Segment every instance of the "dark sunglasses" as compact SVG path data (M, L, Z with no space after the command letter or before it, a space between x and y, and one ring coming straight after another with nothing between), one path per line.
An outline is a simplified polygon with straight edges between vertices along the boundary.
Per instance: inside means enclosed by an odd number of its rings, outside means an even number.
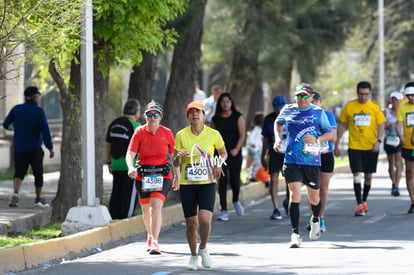
M303 99L301 98L305 99L309 99L310 97L310 95L299 94L295 96L299 99Z
M158 113L148 113L145 115L149 118L153 118L152 117L156 119L160 118L161 115Z

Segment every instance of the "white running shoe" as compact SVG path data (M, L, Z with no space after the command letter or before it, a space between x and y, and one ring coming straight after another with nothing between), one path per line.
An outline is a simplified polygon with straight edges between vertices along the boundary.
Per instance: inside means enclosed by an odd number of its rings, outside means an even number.
M299 234L293 233L291 235L290 248L299 248L301 244L302 240Z
M190 260L188 264L188 270L197 270L198 268L198 256L192 256L191 255Z
M19 198L19 194L18 193L14 193L12 197L11 196L11 201L9 205L9 207L18 207Z
M313 215L310 220L311 229L309 235L310 240L318 240L320 237L321 233L320 229L320 225L319 218L318 219L316 222L313 222Z
M208 252L207 248L201 249L200 247L198 250L198 255L201 256L202 260L201 262L203 267L207 268L211 268L212 266L212 260Z
M238 201L236 202L235 203L234 201L233 206L236 212L239 216L243 216L244 214L244 209L240 202Z
M220 214L217 219L223 221L228 221L229 219L228 212L226 210L222 210Z

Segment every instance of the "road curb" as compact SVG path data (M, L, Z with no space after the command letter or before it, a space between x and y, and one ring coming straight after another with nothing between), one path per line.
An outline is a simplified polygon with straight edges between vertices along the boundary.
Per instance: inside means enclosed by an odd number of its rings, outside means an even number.
M141 215L123 220L117 220L110 224L59 238L36 243L0 249L0 271L5 273L10 272L17 272L56 262L60 262L64 259L73 259L95 253L94 248L111 247L111 243L126 239L134 235L145 233L145 229ZM262 182L254 182L241 187L240 201L244 203L248 201L260 198L268 195L268 190ZM171 206L163 208L163 228L184 221L181 204L176 204ZM228 194L228 201L231 202L231 190ZM215 213L218 213L218 204L215 208ZM233 204L229 203L229 210ZM279 184L284 187L285 184Z

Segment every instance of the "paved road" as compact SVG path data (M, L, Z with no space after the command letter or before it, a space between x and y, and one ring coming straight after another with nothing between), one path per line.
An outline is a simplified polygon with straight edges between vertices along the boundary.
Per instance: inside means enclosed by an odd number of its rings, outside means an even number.
M20 274L149 274L153 275L180 274L412 274L414 270L413 254L414 250L414 215L407 214L409 203L408 194L405 188L401 188L401 197L390 197L390 182L387 175L387 165L383 162L378 165L378 173L374 176L373 185L368 202L370 211L366 217L353 217L355 204L350 174L336 174L331 181L330 198L326 218L327 230L318 241L310 241L305 228L309 220L305 196L300 210L302 215L300 226L303 240L302 247L298 249L289 249L290 229L289 219L285 217L280 221L270 220L271 206L269 198L249 203L246 208L246 215L241 217L232 212L228 222L213 221L213 228L209 245L209 250L214 262L214 267L210 269L201 268L197 271L187 271L186 267L189 259L189 252L184 233L184 224L178 224L163 231L159 239L162 255L150 255L145 252L145 235L137 236L137 241L80 259L25 272ZM405 186L403 177L401 186Z

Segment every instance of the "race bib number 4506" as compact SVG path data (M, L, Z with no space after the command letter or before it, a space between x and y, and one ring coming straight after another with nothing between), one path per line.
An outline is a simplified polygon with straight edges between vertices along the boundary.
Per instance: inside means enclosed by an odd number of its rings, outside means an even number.
M149 176L144 176L142 180L142 188L144 192L150 192L157 191L161 191L163 187L163 183L164 179L163 176L159 175L147 175Z

